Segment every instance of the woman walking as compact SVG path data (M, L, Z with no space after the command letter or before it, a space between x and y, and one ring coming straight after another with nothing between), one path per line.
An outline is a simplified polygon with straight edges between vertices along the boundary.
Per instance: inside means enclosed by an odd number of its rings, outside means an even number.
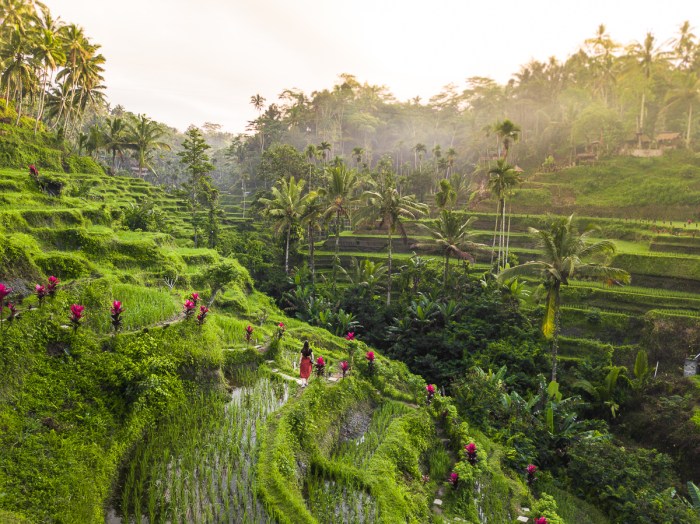
M299 364L300 373L300 377L302 380L302 387L308 386L308 379L311 373L313 365L313 353L309 346L308 341L305 341L303 347L301 351L301 356Z

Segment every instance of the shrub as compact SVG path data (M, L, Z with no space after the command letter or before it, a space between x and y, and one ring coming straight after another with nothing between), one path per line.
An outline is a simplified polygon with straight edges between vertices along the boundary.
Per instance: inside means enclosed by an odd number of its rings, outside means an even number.
M89 274L92 268L91 264L84 259L71 253L53 252L37 256L34 261L44 273L55 275L62 279L75 279Z

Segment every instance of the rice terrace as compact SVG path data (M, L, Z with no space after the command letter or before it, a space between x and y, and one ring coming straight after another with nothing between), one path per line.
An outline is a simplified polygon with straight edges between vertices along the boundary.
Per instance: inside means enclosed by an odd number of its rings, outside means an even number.
M284 3L125 1L119 6L66 0L0 0L0 524L379 523L577 524L700 523L700 58L699 11L689 3L670 7L626 0L611 5L504 1L498 7L461 3L304 1Z

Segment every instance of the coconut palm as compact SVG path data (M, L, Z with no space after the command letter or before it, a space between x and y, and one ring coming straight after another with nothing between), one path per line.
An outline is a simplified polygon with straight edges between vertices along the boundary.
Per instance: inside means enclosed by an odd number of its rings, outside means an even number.
M304 211L301 218L302 224L306 226L307 232L309 255L309 267L311 274L312 285L315 285L315 234L320 228L320 222L324 209L324 202L320 192L311 192Z
M503 155L502 157L505 162L511 145L511 143L518 141L521 132L521 128L508 119L504 119L503 121L499 121L494 124L493 129L497 137L498 137L503 148Z
M495 251L497 234L500 220L500 233L498 250L497 267L500 268L507 263L509 237L506 238L505 219L506 215L505 208L507 196L517 184L521 183L520 174L516 171L514 167L506 162L505 158L497 160L496 165L491 167L488 172L489 176L488 187L490 191L498 200L493 242L492 247ZM510 230L510 223L508 229L508 237ZM493 253L492 255L491 263L493 263Z
M337 267L339 260L339 242L342 220L345 218L350 219L351 208L358 201L352 197L359 184L359 180L356 171L349 169L344 165L338 166L333 166L327 169L330 176L325 194L326 208L322 215L326 218L335 217L336 238L335 241L335 249L333 273L333 282L336 283Z
M462 215L447 209L443 209L435 222L428 224L420 224L421 229L432 237L430 241L416 244L416 248L426 248L440 252L445 258L443 285L447 285L449 275L450 259L453 256L458 259L474 262L474 257L471 253L478 250L485 251L489 248L483 244L475 243L470 240L474 234L471 228L477 217L466 218Z
M655 38L652 33L648 32L643 43L637 42L628 47L628 54L632 59L636 69L642 73L644 80L644 84L642 90L640 113L638 121L638 129L639 145L641 148L641 134L643 134L646 102L646 96L654 69L656 68L657 64L665 60L666 54L661 51L655 44Z
M421 173L422 165L422 160L427 151L427 149L425 145L421 143L417 143L413 148L414 154L414 158L415 166Z
M691 134L694 107L700 103L700 80L695 73L682 74L682 79L679 85L675 85L669 90L666 97L666 105L665 109L670 109L676 107L687 108L687 123L685 137L686 148L690 148Z
M439 209L443 210L446 209L452 209L456 201L457 195L456 191L453 189L450 180L444 179L440 181L440 189L435 195L435 202Z
M562 285L568 285L570 280L577 276L613 283L629 283L631 277L625 270L604 266L605 259L616 252L614 242L607 240L590 242L590 238L597 229L593 227L586 229L583 233L579 233L573 223L573 214L567 218L555 218L544 230L530 229L530 233L535 236L542 251L542 260L527 263L503 270L498 275L498 279L502 282L521 276L534 276L542 279L547 295L542 330L545 337L551 341L552 365L552 381L556 381L557 371L558 340L560 331L560 290Z
M120 117L114 117L106 119L106 128L104 132L103 145L105 149L111 153L112 161L112 173L114 174L116 167L116 157L118 153L121 156L123 152L128 146L127 133L128 127L124 119Z
M170 145L160 140L165 134L165 128L160 124L150 119L145 115L142 114L128 121L127 139L129 143L129 147L136 151L140 175L147 168L152 169L149 162L152 151L158 149L170 150Z
M323 141L317 146L316 147L320 158L322 158L324 165L327 163L328 155L330 154L331 148L331 144L325 141Z
M66 57L56 31L51 28L57 24L51 19L47 18L46 23L46 27L42 28L33 50L34 57L42 66L41 81L42 85L40 94L34 131L35 135L43 114L45 98L47 87L53 76L54 71L60 66L64 64Z
M388 248L387 277L387 306L390 305L391 297L392 248L392 238L394 233L398 231L406 242L407 236L403 222L407 219L414 219L428 212L428 206L415 200L414 195L401 195L393 183L385 183L384 186L375 191L365 191L363 195L366 204L358 210L355 222L376 225L387 230Z
M316 198L314 191L303 196L304 179L297 182L293 176L288 179L281 178L272 190L272 199L262 198L258 201L263 205L264 215L273 219L273 229L276 234L284 234L286 239L285 244L285 272L289 274L289 254L291 234L293 228L300 224L301 220L304 215L306 207L310 201Z
M10 95L17 100L17 125L19 122L22 111L22 103L26 94L36 82L34 71L31 61L31 40L15 25L8 38L3 43L0 56L7 57L1 79L6 93L5 98L10 101Z

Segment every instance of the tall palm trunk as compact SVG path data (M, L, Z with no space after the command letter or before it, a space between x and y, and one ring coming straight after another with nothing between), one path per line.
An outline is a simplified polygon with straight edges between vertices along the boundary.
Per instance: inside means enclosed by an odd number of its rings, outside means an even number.
M337 211L336 222L336 229L335 250L333 264L333 271L332 275L334 290L337 282L337 268L339 264L339 250L340 228L340 211Z
M554 315L554 328L551 347L552 359L552 371L551 380L556 382L557 378L558 352L559 346L560 322L560 286L561 284L558 280L551 291L554 295L554 306L555 310Z
M504 267L506 263L507 263L509 254L509 244L511 225L512 209L512 205L511 203L510 210L508 217L508 225L506 239L506 245L505 254Z
M690 148L690 140L691 130L692 116L693 110L692 101L689 105L688 116L687 126L686 137L686 146L689 150Z
M285 274L289 274L289 248L290 244L291 228L291 224L290 224L287 229L286 239L285 254Z
M309 221L308 230L309 254L309 263L311 275L312 287L316 288L315 287L315 251L314 240L313 223Z
M499 254L498 258L499 262L499 270L504 264L505 240L505 198L503 198L500 205L502 214L501 219L501 232L499 244Z
M498 228L500 212L500 198L497 204L497 211L495 217L495 221L493 238L492 245L491 258L490 265L493 266L493 260L495 251L497 234L498 232Z
M391 299L392 277L392 234L391 227L388 227L388 269L387 274L388 278L387 293L387 305L389 307Z
M447 285L448 278L449 272L449 268L450 258L449 251L446 251L445 256L445 266L444 271L443 286L446 287Z
M45 94L48 82L48 67L44 71L41 92L39 99L39 105L36 119L34 129L34 135L36 135L38 130L39 123L42 117L44 108L44 102Z

